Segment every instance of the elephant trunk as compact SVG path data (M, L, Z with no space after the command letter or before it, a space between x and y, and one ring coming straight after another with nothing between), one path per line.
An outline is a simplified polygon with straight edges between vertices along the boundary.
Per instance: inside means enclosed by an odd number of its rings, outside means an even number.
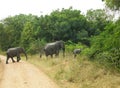
M24 53L26 57L26 61L28 59L27 55L24 51Z
M25 48L19 48L20 50L19 49L20 53L23 53L26 57L26 61L28 59L27 55L24 49Z

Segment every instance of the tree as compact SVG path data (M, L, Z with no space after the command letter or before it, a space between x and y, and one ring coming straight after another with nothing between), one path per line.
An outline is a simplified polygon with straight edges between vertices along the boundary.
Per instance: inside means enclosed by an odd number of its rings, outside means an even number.
M95 10L91 9L87 11L86 17L89 24L89 28L87 29L88 33L89 36L93 35L97 35L101 33L103 31L104 31L105 26L111 22L113 18L113 16L112 15L108 15L105 11L104 9L99 9Z
M46 26L45 27L41 26L42 31L43 29L47 31L45 32L48 32L49 38L45 38L48 39L52 38L51 39L50 41L61 40L61 39L65 41L72 40L73 42L77 42L81 40L79 39L82 39L77 37L78 32L81 32L81 30L85 30L87 25L87 21L84 15L83 16L79 10L73 10L72 8L66 9L63 8L60 12L60 10L56 10L51 13L50 16L45 16L45 17L44 21L46 22ZM42 25L44 23L43 21Z
M27 19L28 19L26 15L20 14L21 15L16 15L12 17L11 16L6 18L2 21L4 26L5 31L7 34L5 35L9 38L7 40L8 44L7 42L8 47L6 48L12 47L19 46L20 42L21 33L23 30L24 24L26 23Z
M1 22L0 25L0 49L4 50L5 47L4 46L6 38L5 35L4 26Z
M120 10L120 0L101 0L105 2L106 6L110 8L112 10L117 11L115 10Z
M31 44L34 40L34 36L33 38L34 35L34 32L33 25L29 22L28 21L25 25L21 34L21 45L27 49L30 47L30 42Z

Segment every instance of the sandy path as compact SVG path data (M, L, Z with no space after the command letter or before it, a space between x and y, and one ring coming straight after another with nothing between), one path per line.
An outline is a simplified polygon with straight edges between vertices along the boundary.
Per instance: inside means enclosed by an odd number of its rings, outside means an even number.
M20 61L19 63L15 62L17 63L13 63L9 61L9 64L5 64L5 58L7 57L1 56L0 57L2 60L2 62L4 66L4 73L0 84L0 88L58 88L58 86L51 80L41 71L37 68L31 64L28 63L24 61Z

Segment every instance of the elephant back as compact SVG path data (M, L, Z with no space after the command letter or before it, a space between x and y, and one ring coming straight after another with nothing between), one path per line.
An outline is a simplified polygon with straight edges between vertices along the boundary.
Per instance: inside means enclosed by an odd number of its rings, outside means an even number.
M79 54L81 51L81 49L74 49L73 52L75 54Z

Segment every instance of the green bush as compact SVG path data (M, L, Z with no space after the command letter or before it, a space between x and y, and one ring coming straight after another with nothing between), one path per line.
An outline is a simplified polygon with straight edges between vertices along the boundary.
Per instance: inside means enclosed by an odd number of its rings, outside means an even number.
M104 66L108 69L114 69L118 71L120 71L120 48L115 48L113 49L109 50L111 51L106 51L98 53L95 55L95 60L100 64L103 66Z
M31 54L35 54L40 52L43 48L46 43L46 41L44 39L40 40L39 39L31 43L29 49L27 49L27 52Z
M76 43L78 44L72 42L72 40L71 42L70 40L65 43L66 50L67 52L71 52L76 48L81 48L82 49L86 47L86 46L80 43Z
M110 66L110 68L114 68L118 70L120 70L120 29L119 31L120 27L120 21L118 20L117 22L109 24L109 25L105 27L105 31L103 31L100 35L92 37L91 40L91 45L92 45L90 49L90 52L86 54L89 56L89 57L95 60L100 61L98 62L105 66L109 68Z

